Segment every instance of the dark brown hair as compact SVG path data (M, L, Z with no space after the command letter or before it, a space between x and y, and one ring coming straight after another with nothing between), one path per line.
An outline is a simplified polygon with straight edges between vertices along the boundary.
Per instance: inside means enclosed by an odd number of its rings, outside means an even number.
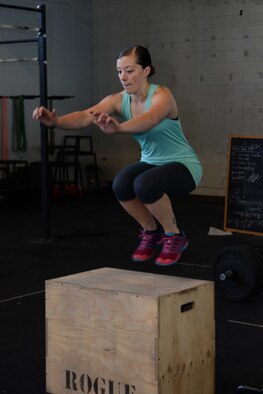
M144 47L139 45L135 45L126 48L121 51L118 57L118 59L120 59L125 56L128 56L134 54L137 58L137 63L141 65L144 70L146 67L150 67L151 71L150 69L149 77L153 75L155 73L155 69L153 65L152 64L151 56L147 48Z

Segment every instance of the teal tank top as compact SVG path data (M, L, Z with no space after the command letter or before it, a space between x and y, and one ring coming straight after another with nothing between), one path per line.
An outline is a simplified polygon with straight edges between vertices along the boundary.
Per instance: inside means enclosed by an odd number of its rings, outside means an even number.
M135 140L140 144L141 150L141 157L140 161L155 165L160 165L172 162L179 162L185 165L191 173L195 182L196 186L198 186L202 177L202 166L195 152L187 140L183 132L180 121L166 118L164 119L152 128L144 132L136 133L137 132L132 133ZM122 100L122 118L124 121L132 119L130 100L130 95L126 92L124 92ZM149 109L152 97L159 85L150 84L146 101L145 112Z

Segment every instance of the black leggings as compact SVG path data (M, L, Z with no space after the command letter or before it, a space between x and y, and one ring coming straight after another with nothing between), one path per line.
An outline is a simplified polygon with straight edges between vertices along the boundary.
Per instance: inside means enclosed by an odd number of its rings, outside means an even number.
M113 190L116 196L119 201L128 201L137 198L145 204L153 203L160 199L165 192L171 200L172 199L183 196L193 191L196 187L193 177L187 167L181 163L175 162L157 166L148 164L143 162L137 162L129 165L120 171L116 176L113 182Z

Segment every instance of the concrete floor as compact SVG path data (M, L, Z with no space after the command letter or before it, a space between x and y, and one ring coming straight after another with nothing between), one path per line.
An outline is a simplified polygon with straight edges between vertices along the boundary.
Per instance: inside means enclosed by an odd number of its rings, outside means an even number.
M53 202L51 210L51 242L42 241L42 223L39 204L13 199L12 204L3 204L0 208L1 227L0 242L0 311L1 315L0 326L0 393L17 394L45 394L45 281L50 279L106 266L160 274L189 277L198 279L213 280L213 266L215 253L223 247L243 243L263 247L263 237L235 234L228 236L207 236L210 227L223 228L224 200L221 198L195 197L175 202L175 211L179 224L187 234L190 244L177 265L165 268L154 265L153 261L136 265L130 259L130 255L137 242L138 230L136 223L126 215L109 191L88 194L83 199L69 198ZM263 316L262 312L263 300L263 293L254 298L241 302L226 301L216 290L216 394L234 394L237 386L244 383L263 387Z

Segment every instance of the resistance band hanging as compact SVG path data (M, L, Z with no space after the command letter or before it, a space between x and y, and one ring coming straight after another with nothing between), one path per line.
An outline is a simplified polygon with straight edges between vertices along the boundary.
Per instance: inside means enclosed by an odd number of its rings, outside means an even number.
M1 121L2 141L2 159L4 160L8 160L8 122L7 118L8 118L7 112L8 108L7 101L7 97L2 97L1 104Z
M27 147L26 133L25 130L24 108L24 100L22 96L18 96L20 97L14 97L13 100L13 115L12 136L12 148L14 152L22 152L26 151Z

